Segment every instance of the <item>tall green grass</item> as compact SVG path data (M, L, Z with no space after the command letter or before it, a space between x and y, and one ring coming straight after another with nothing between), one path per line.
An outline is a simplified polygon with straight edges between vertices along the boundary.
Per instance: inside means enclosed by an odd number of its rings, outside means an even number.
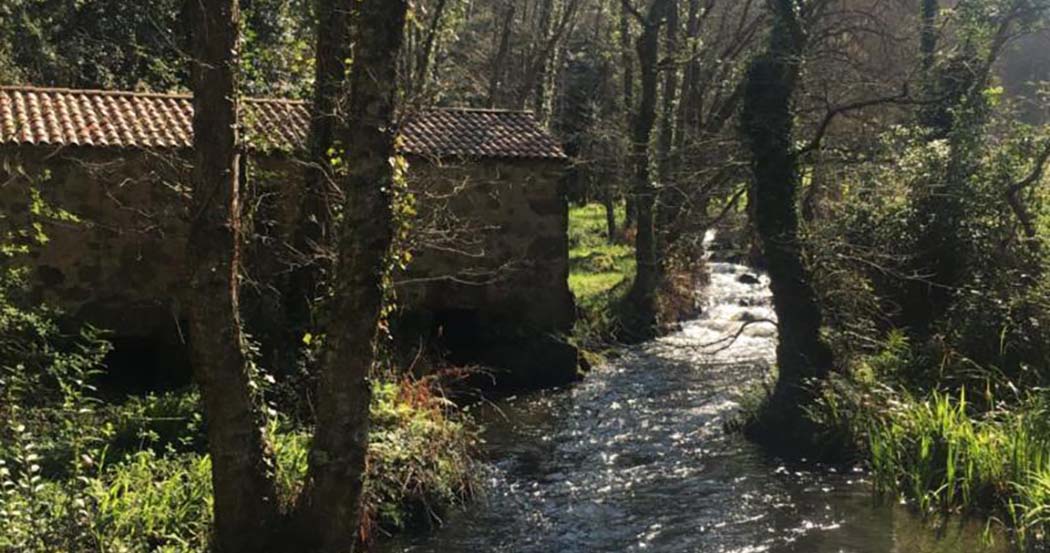
M989 411L976 408L968 399L969 390L954 392L934 391L918 397L903 390L854 379L850 385L839 383L826 389L825 397L815 413L826 429L828 421L836 420L842 434L850 434L871 464L874 487L878 493L904 499L924 515L951 514L984 518L991 524L1001 525L1013 535L1020 549L1045 548L1050 519L1050 414L1043 391L1031 391L1026 398L1009 403L997 402L984 391L980 403L999 406Z

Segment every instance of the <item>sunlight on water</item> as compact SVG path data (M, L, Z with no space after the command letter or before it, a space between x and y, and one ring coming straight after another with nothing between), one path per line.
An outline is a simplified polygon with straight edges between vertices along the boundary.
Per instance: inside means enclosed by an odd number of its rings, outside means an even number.
M430 535L402 537L383 545L384 552L478 553L483 552L546 553L602 552L847 553L919 553L996 551L982 546L977 533L968 527L935 533L896 506L875 504L863 473L783 466L740 438L725 434L724 423L737 412L742 394L767 378L775 352L775 325L767 277L741 265L711 261L707 305L702 315L674 334L623 352L576 387L502 402L478 413L486 425L487 452L491 459L487 496L465 510L450 515L444 528Z

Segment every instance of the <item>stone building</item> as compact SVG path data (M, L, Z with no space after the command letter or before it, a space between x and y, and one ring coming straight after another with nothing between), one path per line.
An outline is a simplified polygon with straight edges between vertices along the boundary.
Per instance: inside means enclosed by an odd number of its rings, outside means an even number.
M166 352L181 349L185 281L183 263L187 227L192 131L192 105L189 96L0 86L0 224L10 241L32 242L33 224L42 221L45 240L29 248L33 297L58 307L74 319L114 331L118 354L156 348ZM559 181L567 161L560 147L526 112L431 108L405 117L399 131L399 149L409 163L409 180L423 223L413 261L397 278L399 300L405 319L444 341L461 362L480 362L506 369L503 381L510 384L568 381L576 374L576 350L559 339L571 330L575 311L568 285L567 205ZM265 304L275 264L257 260L279 258L294 225L305 167L302 154L311 117L305 103L274 99L246 99L241 105L248 191L245 208L252 230L246 241L245 296Z

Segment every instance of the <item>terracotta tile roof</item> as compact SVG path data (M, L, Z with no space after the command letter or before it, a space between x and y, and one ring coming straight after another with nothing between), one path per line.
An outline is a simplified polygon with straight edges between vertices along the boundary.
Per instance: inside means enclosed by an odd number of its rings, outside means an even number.
M401 130L401 145L406 152L437 157L507 157L530 158L564 158L561 147L550 135L539 126L530 112L468 109L432 109L408 118Z
M188 148L192 146L192 103L189 95L0 86L0 144L31 145L68 145L113 148ZM434 108L408 116L401 127L399 144L402 153L436 158L459 157L478 158L561 159L565 156L558 143L540 127L529 112ZM309 127L310 117L308 104L291 100L249 98L242 102L242 118L247 142L259 150L295 151L303 147Z

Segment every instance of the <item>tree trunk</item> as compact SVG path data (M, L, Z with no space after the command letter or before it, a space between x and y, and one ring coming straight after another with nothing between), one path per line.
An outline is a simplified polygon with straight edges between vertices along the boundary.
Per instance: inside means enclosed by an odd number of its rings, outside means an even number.
M554 32L554 0L543 0L539 7L538 38L541 45L530 62L519 99L519 104L524 106L531 88L533 95L533 111L538 121L545 126L549 123L549 112L547 103L552 93L548 86L553 84L549 78L554 65L554 59L557 55L557 44L551 36ZM551 51L547 51L547 40L552 40Z
M602 201L605 211L608 243L613 244L617 239L617 228L615 212L615 208L614 191L610 183L610 179L605 179L607 180L602 189Z
M666 58L671 62L665 69L660 130L657 142L657 157L658 177L660 186L655 235L658 241L657 254L661 259L669 247L670 228L682 204L682 192L673 181L673 155L675 124L675 102L678 92L678 4L676 0L670 0L667 10L667 29L665 37Z
M799 77L804 35L790 0L778 0L768 50L752 62L747 75L742 116L743 131L752 155L753 184L751 201L754 205L754 218L768 268L779 332L777 355L779 377L766 414L788 420L802 421L802 409L809 398L808 380L825 378L833 366L832 352L821 338L822 314L802 257L798 231L797 195L800 184L800 177L793 145L793 114L792 98Z
M630 325L636 337L647 337L652 335L656 328L656 297L661 275L657 250L654 219L656 191L651 178L650 140L656 118L658 78L659 34L662 20L665 16L672 0L654 0L643 24L643 31L636 44L641 74L641 96L638 110L634 117L634 127L632 135L631 156L634 172L633 192L637 220L636 251L636 275L628 297L633 310Z
M238 273L240 246L239 160L237 86L238 9L236 0L200 0L193 10L195 25L193 87L195 168L187 258L190 281L190 330L192 363L202 395L212 467L216 546L219 551L235 553L257 550L265 541L276 516L277 501L270 454L263 434L264 420L253 398L240 321Z
M488 96L488 107L493 108L498 106L500 99L502 82L510 49L510 39L515 13L515 2L507 2L501 27L499 31L499 45L496 54L492 60Z
M437 4L424 40L424 44L417 61L417 70L414 82L410 83L413 91L422 96L426 95L430 77L430 73L437 42L437 38L441 30L441 25L448 2L447 0L438 0Z
M633 119L634 115L634 57L635 53L632 47L630 20L630 15L626 3L621 3L621 9L619 23L619 29L622 65L623 65L623 110L627 132L632 132L634 125ZM633 191L628 189L626 193L626 214L624 228L629 229L635 225L636 217L636 211Z
M921 27L920 50L922 58L922 66L925 78L929 80L934 63L937 46L937 31L936 24L939 11L939 0L922 0L921 15Z
M353 146L342 156L346 173L340 179L345 196L343 226L338 236L332 319L327 329L319 391L317 421L300 519L312 533L301 536L309 543L315 543L322 553L343 553L354 548L360 517L360 502L369 432L370 375L376 356L378 328L394 230L392 199L394 172L390 159L395 155L393 121L396 89L396 62L401 45L407 9L407 0L362 0L355 4L355 56L350 78L347 121L338 134L342 142Z
M674 135L675 141L675 149L680 153L688 141L687 137L695 133L699 126L699 101L700 97L699 84L700 64L699 59L700 7L700 0L690 0L687 19L686 32L688 46L687 53L688 57L685 65Z
M344 95L346 60L350 57L349 38L349 8L338 3L320 2L318 6L318 23L315 65L316 76L310 133L308 138L309 156L296 226L292 239L292 267L283 295L285 337L280 358L285 368L290 367L306 333L314 330L317 324L315 309L322 297L322 283L331 270L326 251L333 246L333 206L338 200L340 193L334 181L329 160L335 132L342 119L340 100Z

